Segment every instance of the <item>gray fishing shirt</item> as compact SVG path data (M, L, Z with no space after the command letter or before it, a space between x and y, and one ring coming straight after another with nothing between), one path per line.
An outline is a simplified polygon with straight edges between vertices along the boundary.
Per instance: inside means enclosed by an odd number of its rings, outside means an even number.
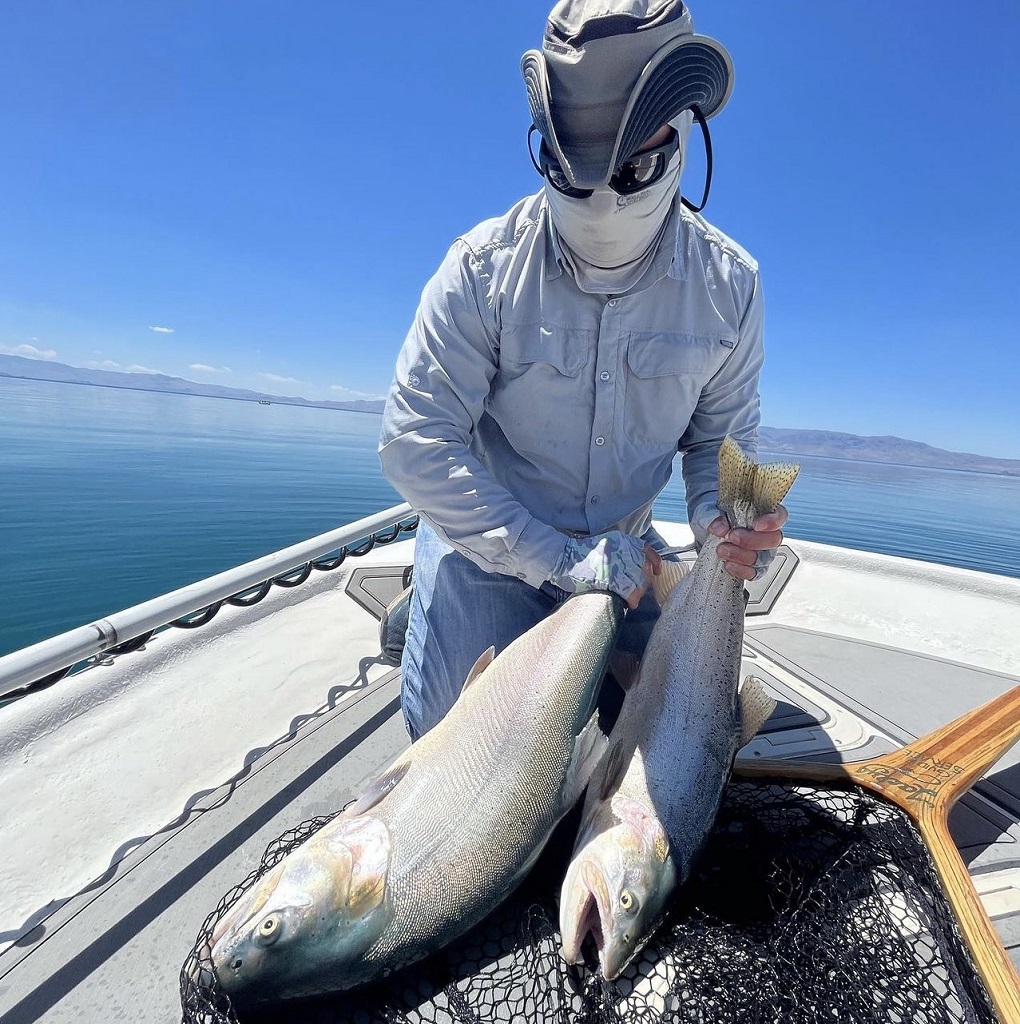
M763 307L757 263L731 240L677 202L653 263L634 289L618 296L588 294L578 289L563 256L541 191L457 239L424 291L412 326L399 355L383 418L379 452L385 477L448 543L486 570L513 575L538 588L550 576L569 536L592 535L618 529L640 537L650 526L652 502L670 478L674 456L681 451L689 517L700 533L716 514L717 456L722 438L731 434L748 453L756 453L759 418L758 378L763 357Z

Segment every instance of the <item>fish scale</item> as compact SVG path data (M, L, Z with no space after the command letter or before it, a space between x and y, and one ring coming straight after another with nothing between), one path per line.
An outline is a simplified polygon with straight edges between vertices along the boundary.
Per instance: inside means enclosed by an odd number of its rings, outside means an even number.
M714 552L720 541L713 537L706 543L693 572L672 592L662 612L663 627L652 634L636 691L647 682L658 687L653 700L663 711L648 733L641 737L645 771L626 774L619 791L638 798L649 798L667 834L682 880L689 872L692 854L710 827L723 788L714 781L728 772L736 752L738 735L737 688L744 605L742 583L729 576ZM686 736L689 742L677 745L677 736Z
M505 898L522 879L556 825L582 791L602 749L593 715L598 690L622 617L622 601L606 593L577 594L496 657L466 688L444 720L401 755L359 800L291 853L214 925L212 958L222 987L233 998L256 1003L339 990L367 981L429 954L467 930Z
M430 781L421 799L451 808L448 818L435 820L429 832L441 839L430 851L432 857L416 866L414 887L398 887L391 872L391 890L400 916L409 925L391 936L391 943L381 945L377 953L386 956L415 941L413 922L420 918L454 925L465 920L481 919L477 908L505 887L498 880L515 873L530 859L536 830L544 831L552 817L546 794L555 791L562 783L572 751L577 705L569 692L577 683L570 680L564 693L542 691L540 675L555 673L561 663L567 671L564 678L571 679L571 664L577 660L576 639L563 641L554 634L548 641L522 653L532 658L544 648L543 670L530 679L526 691L535 696L521 700L518 684L510 672L491 686L492 702L486 701L476 721L484 727L495 724L497 709L518 701L519 709L515 729L492 730L500 744L486 750L487 744L472 747L470 778L457 776L457 764L438 771L429 761ZM449 864L463 853L464 821L489 819L498 807L512 830L506 841L491 845L486 852L487 872L466 888L451 883ZM400 805L402 813L389 821L396 854L406 826L416 843L421 819L411 801L405 798ZM551 743L535 729L536 718L544 716L564 720L559 743ZM476 806L450 805L448 793L441 792L448 782L456 793L472 793ZM582 663L573 672L579 679L589 677L595 666ZM527 777L517 768L507 776L500 766L531 764ZM489 805L481 815L473 816L470 812L485 802ZM380 805L379 814L386 814L385 805Z
M712 825L741 737L738 690L745 598L743 583L729 575L717 554L720 539L712 535L704 542L690 573L677 581L669 593L658 593L662 609L611 735L609 752L593 776L574 853L563 885L560 907L564 957L579 963L582 943L588 932L595 936L603 972L610 979L617 975L651 934L674 887L686 879ZM733 527L749 528L759 516L774 510L796 478L797 466L757 466L728 437L721 446L719 461L719 504ZM679 568L663 565L663 575L673 578Z

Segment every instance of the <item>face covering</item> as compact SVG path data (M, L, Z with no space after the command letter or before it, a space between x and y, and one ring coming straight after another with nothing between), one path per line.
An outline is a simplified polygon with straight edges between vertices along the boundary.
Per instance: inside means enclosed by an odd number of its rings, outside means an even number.
M609 185L598 188L587 198L568 197L547 185L545 192L553 224L564 249L564 256L582 290L595 293L621 293L635 286L653 259L665 230L671 209L678 198L678 188L691 122L691 113L685 112L671 123L680 135L680 148L673 156L661 180L631 196L620 196Z
M546 195L554 225L562 242L579 258L599 269L618 268L635 261L647 251L663 227L679 183L680 155L675 152L663 177L657 183L629 196L618 195L610 186L597 187L591 196L584 198L569 197L550 187L546 187Z

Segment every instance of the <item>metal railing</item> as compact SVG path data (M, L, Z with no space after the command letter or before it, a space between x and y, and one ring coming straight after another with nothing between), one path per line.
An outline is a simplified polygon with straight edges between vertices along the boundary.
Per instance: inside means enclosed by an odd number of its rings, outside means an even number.
M350 555L365 554L378 543L388 543L416 527L417 521L409 505L401 504L337 529L283 549L7 655L0 658L0 701L52 685L78 664L104 654L129 650L133 640L138 647L159 628L172 624L188 628L207 623L225 601L244 606L261 599L275 581L279 586L293 586L307 578L312 568L335 569ZM317 561L332 553L336 555L325 562Z

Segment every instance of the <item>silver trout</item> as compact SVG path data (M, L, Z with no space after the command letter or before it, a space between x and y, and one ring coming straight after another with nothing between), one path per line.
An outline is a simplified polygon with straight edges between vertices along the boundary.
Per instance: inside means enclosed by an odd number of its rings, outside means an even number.
M499 904L526 875L557 823L578 800L607 745L594 715L596 698L623 614L623 602L608 593L577 594L494 658L492 647L475 664L457 701L443 721L403 753L353 804L290 853L260 879L216 922L210 942L212 963L223 991L240 1002L265 1002L343 990L374 979L434 952L474 925Z
M581 944L589 934L594 938L604 977L615 979L653 932L675 887L689 877L694 861L711 828L739 745L751 738L775 706L755 681L746 684L737 699L746 597L743 582L730 576L715 552L721 540L709 534L690 573L668 561L652 583L663 606L612 733L609 752L592 777L572 858L561 890L560 917L563 957L569 962L582 962ZM719 505L734 527L749 528L756 518L776 509L795 479L799 466L754 464L730 437L725 439L719 454Z

